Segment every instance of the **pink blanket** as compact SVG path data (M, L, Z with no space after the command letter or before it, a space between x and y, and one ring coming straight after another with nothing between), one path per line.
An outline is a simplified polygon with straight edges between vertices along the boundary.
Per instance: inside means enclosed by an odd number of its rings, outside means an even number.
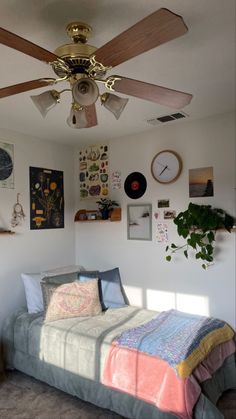
M174 370L168 363L157 356L152 356L134 349L120 347L114 342L106 360L106 364L104 369L103 384L130 394L147 402L153 404L163 411L172 413L178 417L184 419L188 419L192 418L193 408L199 397L201 390L199 383L211 377L211 374L219 368L227 357L235 351L235 345L232 339L217 346L201 364L195 369L191 375L186 378L182 378L178 377Z

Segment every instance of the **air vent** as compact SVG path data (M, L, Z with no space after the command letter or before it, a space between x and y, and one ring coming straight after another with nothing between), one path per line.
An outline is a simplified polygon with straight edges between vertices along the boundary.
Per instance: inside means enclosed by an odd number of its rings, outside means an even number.
M161 123L165 123L177 120L188 117L188 116L186 113L182 112L179 112L168 115L165 115L160 117L154 118L147 120L147 124L148 123L152 125L157 125Z

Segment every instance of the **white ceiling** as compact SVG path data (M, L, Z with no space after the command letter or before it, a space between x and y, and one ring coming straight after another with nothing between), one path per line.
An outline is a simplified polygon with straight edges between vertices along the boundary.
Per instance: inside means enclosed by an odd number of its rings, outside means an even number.
M183 17L189 29L187 34L126 62L112 70L109 74L117 74L194 94L193 101L183 110L194 119L235 110L235 0L89 0L0 0L0 26L52 51L69 40L64 30L67 23L77 20L86 22L93 27L93 34L89 42L97 47L101 46L132 25L161 7L165 7ZM117 122L112 114L98 104L96 105L99 125L94 128L75 130L67 126L66 121L70 107L70 95L64 94L61 99L61 103L49 112L44 120L30 100L30 94L39 94L49 88L43 88L9 97L0 100L0 129L8 129L47 140L70 144L99 141L152 129L154 128L145 121L152 118L175 112L175 110L146 101L131 97L120 119ZM51 67L35 59L0 44L0 87L6 86L43 77L55 77ZM67 87L63 82L58 90Z

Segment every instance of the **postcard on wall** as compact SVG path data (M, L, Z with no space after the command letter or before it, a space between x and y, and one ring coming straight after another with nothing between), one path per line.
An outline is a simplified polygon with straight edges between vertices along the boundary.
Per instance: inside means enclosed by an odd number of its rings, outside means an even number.
M111 176L111 185L113 190L117 189L121 189L121 172L119 171L114 171Z
M157 232L156 236L158 244L159 243L167 243L168 241L168 227L166 223L157 223Z
M6 143L0 142L0 187L5 188L14 188L14 146L15 145Z
M201 168L191 169L189 171L189 196L192 197L205 197L212 196L214 195L213 180L213 167L205 167Z
M164 219L174 219L176 216L176 211L174 210L164 210L164 214L162 215L164 215Z
M34 167L30 167L30 230L39 229L51 229L64 228L64 196L63 175L63 171L52 170Z
M158 200L157 203L158 208L165 208L170 206L170 202L169 199L160 199L162 200Z
M108 148L108 144L97 144L99 145L89 146L85 148L79 152L79 173L80 195L80 199L97 198L107 197L109 193L109 179Z

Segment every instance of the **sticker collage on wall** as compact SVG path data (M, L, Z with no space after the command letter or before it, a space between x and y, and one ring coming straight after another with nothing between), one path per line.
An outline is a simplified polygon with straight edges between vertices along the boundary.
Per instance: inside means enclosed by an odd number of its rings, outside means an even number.
M80 174L79 172L80 190L80 199L97 198L107 197L109 193L109 175L108 144L99 144L95 146L89 146L85 148L79 152L79 166Z
M51 229L64 228L64 198L63 175L63 171L52 170L35 167L30 167L30 226L31 230L38 229Z

